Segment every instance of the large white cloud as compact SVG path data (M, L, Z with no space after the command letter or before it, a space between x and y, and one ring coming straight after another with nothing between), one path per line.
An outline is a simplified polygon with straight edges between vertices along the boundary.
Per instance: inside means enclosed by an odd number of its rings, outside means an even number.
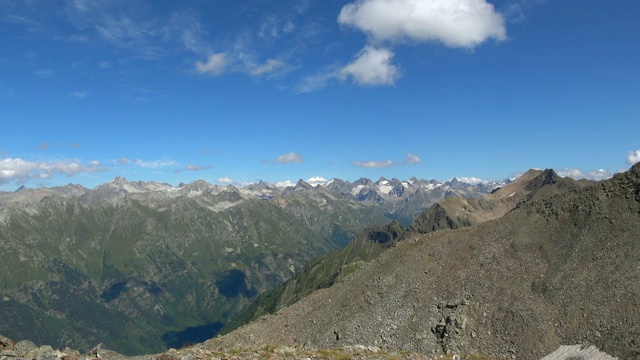
M5 158L0 160L0 184L4 184L12 182L23 184L29 180L34 179L47 179L51 178L56 174L62 174L70 176L80 173L89 172L97 172L109 170L108 168L101 166L100 162L94 160L90 162L88 166L72 160L54 161L30 161L19 158Z
M495 11L493 5L482 0L359 0L343 7L337 20L340 24L352 26L366 33L375 41L383 41L400 42L408 40L420 42L429 41L439 41L447 46L454 47L472 48L491 38L504 41L507 37L503 16Z
M375 48L371 46L366 46L358 55L356 59L341 70L338 74L338 78L343 80L351 76L355 82L361 85L393 85L400 74L399 69L390 62L394 55L390 50L382 48Z
M629 165L633 165L639 162L640 162L640 149L639 149L635 151L630 151L627 155L627 162Z

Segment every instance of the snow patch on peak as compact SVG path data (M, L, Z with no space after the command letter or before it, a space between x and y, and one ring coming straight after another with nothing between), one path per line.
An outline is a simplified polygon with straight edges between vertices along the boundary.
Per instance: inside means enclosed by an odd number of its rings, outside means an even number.
M457 181L464 183L472 185L485 184L487 184L489 181L473 177L461 177L456 179L459 180Z
M393 188L393 186L389 185L389 182L387 181L382 181L378 187L380 191L381 192L386 195L388 195L391 191Z
M319 176L315 176L310 178L305 182L315 187L316 186L322 186L327 184L327 180L324 178Z

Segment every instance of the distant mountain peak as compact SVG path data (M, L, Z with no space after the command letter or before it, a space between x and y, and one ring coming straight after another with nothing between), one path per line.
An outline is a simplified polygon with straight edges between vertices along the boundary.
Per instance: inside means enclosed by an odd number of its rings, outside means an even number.
M111 182L112 184L120 186L124 185L128 183L127 179L123 177L118 176L111 180Z
M306 181L309 185L314 186L323 186L327 184L327 180L324 178L319 176L315 176L310 178Z
M319 176L315 176L310 178L306 181L309 183L314 182L324 182L328 181L324 178Z
M308 183L301 179L299 179L294 188L295 190L304 189L308 189L312 188L312 185Z

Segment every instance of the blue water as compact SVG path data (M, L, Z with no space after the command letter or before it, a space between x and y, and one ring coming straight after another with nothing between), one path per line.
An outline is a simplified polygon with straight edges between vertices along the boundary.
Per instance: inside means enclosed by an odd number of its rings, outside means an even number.
M168 332L162 336L162 340L167 347L178 349L185 346L203 342L214 337L224 325L221 321L208 324L194 327L190 327L178 332Z

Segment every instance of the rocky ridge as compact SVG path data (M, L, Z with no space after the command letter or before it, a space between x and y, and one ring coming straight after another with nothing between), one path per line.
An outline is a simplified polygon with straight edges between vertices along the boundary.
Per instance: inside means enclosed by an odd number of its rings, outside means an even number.
M586 185L569 178L561 178L551 169L545 170L530 170L518 179L479 198L446 198L433 205L421 215L406 230L396 221L385 226L376 226L366 229L353 241L340 251L328 254L313 261L287 281L275 289L256 298L250 306L221 330L223 334L264 314L271 314L284 307L292 304L316 290L328 287L341 280L405 238L417 234L422 234L444 229L454 229L469 226L501 217L509 211L533 199L544 199L571 189L577 189Z

